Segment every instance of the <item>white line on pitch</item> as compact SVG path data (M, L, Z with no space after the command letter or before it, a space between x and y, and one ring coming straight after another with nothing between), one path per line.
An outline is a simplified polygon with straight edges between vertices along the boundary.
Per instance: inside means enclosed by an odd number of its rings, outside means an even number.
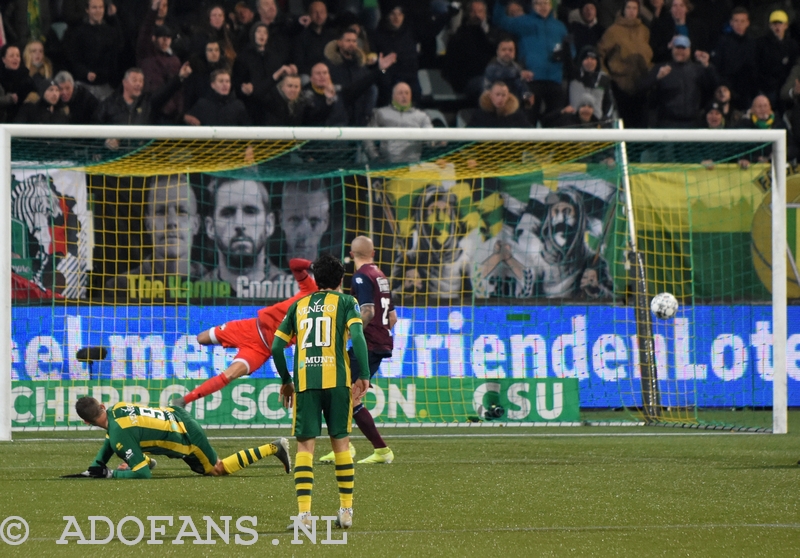
M711 431L707 432L665 432L631 433L578 433L574 434L554 433L482 433L468 434L464 433L420 434L415 435L407 434L388 434L382 435L383 438L398 439L417 439L428 438L434 440L445 438L552 438L561 437L565 438L580 437L673 437L752 435L758 433L746 432ZM103 439L99 438L35 438L17 439L13 442L94 442ZM265 436L208 436L208 440L248 440L252 439L263 440ZM355 435L351 438L358 440L364 440L362 436Z

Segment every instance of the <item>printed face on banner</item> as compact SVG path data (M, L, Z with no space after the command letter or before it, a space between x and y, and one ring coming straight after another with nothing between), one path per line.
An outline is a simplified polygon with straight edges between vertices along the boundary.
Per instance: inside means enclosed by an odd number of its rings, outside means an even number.
M527 205L507 212L514 217L505 220L499 233L483 242L476 252L473 270L473 282L477 297L506 296L518 298L538 297L591 300L611 297L613 287L607 263L602 254L607 240L610 202L614 191L614 186L604 180L581 174L566 174L559 177L555 191L543 185L532 184Z

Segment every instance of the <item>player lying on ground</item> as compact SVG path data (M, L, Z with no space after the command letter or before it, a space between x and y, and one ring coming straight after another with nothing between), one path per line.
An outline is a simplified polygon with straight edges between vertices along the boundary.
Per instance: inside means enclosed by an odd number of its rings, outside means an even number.
M313 456L316 438L321 434L321 417L324 416L334 455L340 505L336 523L340 528L352 527L354 476L353 458L348 450L352 421L352 397L362 397L369 384L369 373L366 341L364 336L358 302L351 296L340 292L344 270L342 263L331 254L323 254L313 263L313 269L320 291L304 297L289 308L283 322L276 332L273 347L273 358L282 381L281 394L286 407L294 406L293 434L298 442L295 471L295 483L300 521L310 523L311 495L314 482L313 469ZM346 352L348 338L352 338L353 349L360 366L361 375L351 387L350 360ZM284 350L295 334L297 339L294 363L294 380L288 370Z
M203 332L196 337L201 345L221 345L226 348L237 348L238 352L230 366L220 374L206 381L182 397L176 398L170 401L171 406L183 407L192 402L222 389L235 379L245 375L250 375L266 363L272 353L271 349L275 331L279 326L291 304L317 289L316 283L307 271L311 264L308 260L296 258L289 262L290 268L301 290L293 297L260 310L256 318L231 321Z
M382 360L392 356L393 340L391 330L398 319L391 298L390 282L374 262L374 246L372 240L365 236L358 236L352 241L350 254L353 259L355 267L350 294L355 297L359 304L364 334L367 343L370 379L378 372ZM365 407L360 397L353 399L353 416L357 425L366 438L372 443L374 450L373 454L357 462L362 464L393 463L394 454L384 441L369 410ZM351 347L349 352L352 382L356 382L360 376L359 364ZM320 458L320 462L333 462L335 453L331 452ZM355 457L355 448L350 444L350 455Z
M264 457L275 455L282 463L286 473L292 471L287 438L280 438L263 446L242 450L223 459L219 459L201 426L184 409L171 407L153 408L121 402L108 409L94 398L82 397L76 403L76 413L87 423L107 430L107 435L104 443L88 470L72 477L81 476L95 478L151 478L151 471L156 461L144 454L161 455L175 459L182 459L196 473L212 476L220 476L232 474ZM114 453L124 461L117 470L108 470L107 463Z

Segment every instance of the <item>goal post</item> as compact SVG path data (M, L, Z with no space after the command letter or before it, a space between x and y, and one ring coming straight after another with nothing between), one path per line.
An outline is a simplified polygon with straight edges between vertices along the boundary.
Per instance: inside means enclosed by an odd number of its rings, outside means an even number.
M56 399L44 401L51 394L45 387L35 394L37 383L18 387L26 394L21 399L12 397L12 362L23 363L22 347L12 345L12 259L15 255L12 249L12 175L16 161L12 163L12 152L23 158L39 158L43 169L50 162L81 151L83 164L62 165L62 169L94 166L92 155L107 137L130 141L135 146L110 155L105 150L100 172L111 176L134 175L144 177L178 173L190 176L204 172L212 178L227 174L241 180L268 180L270 175L280 176L287 161L295 161L292 172L274 180L292 181L305 169L310 179L319 176L333 177L326 203L331 206L331 222L338 219L339 231L330 246L345 256L345 245L356 233L403 237L407 242L404 248L394 249L386 261L400 276L391 278L403 287L407 282L412 291L402 302L410 303L411 307L404 308L396 345L403 342L406 359L389 365L385 383L378 382L379 396L369 404L382 410L390 423L404 412L415 417L411 422L450 423L461 420L490 421L490 405L503 405L517 416L525 418L532 404L539 417L553 415L555 397L568 387L535 383L549 378L570 377L578 380L574 385L585 385L591 375L586 369L597 366L603 367L603 374L595 374L604 381L591 386L598 399L589 406L623 406L634 410L633 416L645 417L645 422L660 423L661 409L671 408L664 423L675 409L695 408L705 404L715 407L747 406L772 407L771 432L784 434L787 430L788 385L787 372L787 216L786 136L783 131L755 130L617 130L537 129L533 130L342 128L259 128L58 126L0 125L0 175L2 179L0 217L3 221L0 243L0 295L3 301L0 307L0 323L8 333L0 338L0 348L7 357L0 362L0 440L11 440L12 425L21 412L15 407L18 401L37 399L28 414L45 416L55 405L63 409L69 390L58 392ZM578 198L598 198L592 178L575 178L586 170L577 163L584 155L596 153L624 142L629 148L632 144L673 146L673 150L684 149L689 144L770 145L772 152L771 206L767 208L771 219L770 257L768 267L771 278L771 310L769 329L759 330L761 337L761 376L772 388L771 405L760 399L741 403L742 398L732 395L716 399L695 396L698 377L686 375L679 381L666 383L666 374L677 375L674 370L686 357L681 350L693 350L694 311L679 326L669 325L669 331L659 333L658 342L654 342L654 331L644 331L636 322L650 323L648 302L655 285L674 284L679 273L695 282L693 264L686 268L676 265L669 268L644 271L643 267L673 261L677 256L666 251L635 264L646 288L630 299L621 291L603 307L590 303L582 314L569 308L576 302L552 295L550 305L542 308L546 294L534 301L536 289L546 290L530 269L542 269L545 276L554 269L551 264L541 263L550 256L541 250L530 256L532 263L527 267L508 263L503 275L488 280L482 273L491 273L489 263L483 271L474 261L446 260L439 252L467 237L459 232L460 224L467 224L481 250L489 250L482 256L483 262L510 261L499 248L506 238L521 242L515 235L528 235L533 243L541 243L545 229L555 238L563 234L555 224L550 230L540 206L550 208L559 203L568 204ZM633 189L628 179L629 162L624 159L616 162L623 170L610 171L608 180L616 183L627 202L614 205L617 193L611 194L593 222L594 230L588 224L581 233L594 254L593 266L607 245L606 231L626 235L635 242L638 234L659 251L667 240L681 245L693 243L692 232L684 233L684 224L675 225L662 239L637 230L639 219L632 199ZM126 320L146 319L150 322L140 330L142 339L157 331L159 321L176 314L186 330L172 332L181 355L189 362L199 354L218 365L225 362L225 352L213 355L192 344L190 326L195 326L190 310L193 304L191 286L183 285L178 303L157 308L126 306ZM110 372L102 390L90 393L108 394L117 391L147 398L147 389L137 380L147 377L158 378L162 400L170 391L171 373L151 373L142 359L163 359L171 356L155 340L151 345L139 345L125 350L139 351L133 372ZM470 268L472 289L450 297L428 292L424 301L412 294L417 276L407 271L414 267L425 271L424 266L449 265L454 269L457 264ZM421 163L410 165L372 165L361 149L368 142L383 142L418 142L435 147ZM742 350L750 351L750 343L743 350L741 336L722 334L708 341L721 351L715 358L724 380L737 380L744 364L737 368ZM77 305L71 308L69 312L54 303L52 311L54 320L73 311L80 314L82 320L103 319L109 304ZM711 306L739 300L727 294L718 300L702 300L690 286L682 296L678 296L683 305ZM247 398L248 392L240 391L239 405L254 409L256 423L260 413L269 412L269 387L259 399ZM68 351L50 341L39 347L53 363L59 354L63 361L73 361L74 340L64 343ZM615 289L625 290L623 255L625 248L620 246L607 248L614 253L613 270ZM587 340L587 315L616 320L611 333L601 332ZM561 189L556 176L570 176L587 183L589 190L576 190L571 186ZM652 354L650 367L673 370L645 380L644 359L636 354ZM428 232L431 244L424 250L418 248L423 229L414 229L423 218L432 220ZM494 185L498 177L507 177L515 192L530 189L530 199L526 194L515 197ZM90 372L81 376L81 394L96 386ZM442 273L427 276L429 285L437 282L442 287L452 278ZM238 164L224 147L229 144L246 154ZM660 169L657 155L654 166L640 165L636 173L656 172ZM452 198L453 213L434 223L433 219L444 212L443 208ZM659 385L677 386L678 394L658 394ZM207 398L206 413L221 407L218 399ZM749 328L755 323L762 324L767 320L759 314L743 326ZM659 343L674 343L675 350L659 353ZM502 336L493 330L491 321L496 319L502 322ZM503 288L510 289L507 299L494 304ZM48 376L50 383L57 383L60 372L54 369ZM590 418L582 416L579 420L564 420L565 423L592 423ZM204 223L197 219L195 234L203 236ZM503 214L511 214L518 225L509 227ZM679 173L686 172L683 163L673 163L671 168ZM686 370L699 373L703 365L687 365ZM201 380L203 375L188 374L182 380ZM533 329L526 326L534 314L539 321ZM646 314L639 320L629 318L630 311ZM621 386L634 383L634 376L640 387L631 387L629 392ZM493 260L494 238L501 255ZM696 319L714 314L713 310L699 312ZM224 315L225 321L233 316L243 317L232 310ZM771 367L763 363L772 349ZM236 416L247 414L231 404ZM302 153L305 146L316 146L311 153ZM478 283L490 291L479 295ZM70 422L63 417L53 423L57 425ZM27 152L28 143L16 149L17 142L32 142ZM650 392L641 387L643 382L652 385ZM428 303L433 296L438 296L436 306ZM565 322L561 330L555 327L555 322ZM620 389L617 394L606 397L612 389ZM659 208L648 206L647 211L656 213ZM195 410L195 416L203 416L201 407ZM138 204L143 205L142 193L138 193ZM37 349L34 345L30 358L35 358ZM315 174L323 161L325 169ZM690 199L688 212L695 210ZM346 178L355 172L360 178ZM537 286L529 290L523 283ZM518 297L529 302L513 302ZM770 335L774 342L762 341ZM334 236L329 224L328 237ZM687 421L697 427L698 420ZM728 159L736 150L728 150ZM252 165L262 165L253 172ZM680 424L682 419L676 418L673 423ZM464 185L468 179L471 191ZM643 153L639 161L648 159ZM113 185L104 185L111 192ZM547 195L548 189L557 195ZM69 332L62 333L66 341Z

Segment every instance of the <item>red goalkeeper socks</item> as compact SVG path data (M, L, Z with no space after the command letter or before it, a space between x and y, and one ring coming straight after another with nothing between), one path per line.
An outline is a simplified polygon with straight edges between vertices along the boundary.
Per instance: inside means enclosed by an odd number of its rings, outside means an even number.
M190 403L196 400L207 396L222 389L229 384L231 380L223 373L222 373L207 380L184 396L186 404Z

